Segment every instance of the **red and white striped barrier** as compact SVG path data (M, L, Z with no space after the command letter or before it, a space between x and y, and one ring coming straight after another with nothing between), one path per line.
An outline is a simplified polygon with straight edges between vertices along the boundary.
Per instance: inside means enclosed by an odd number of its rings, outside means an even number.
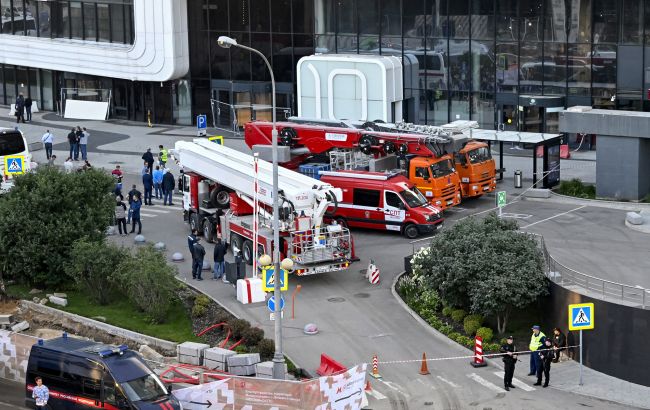
M379 284L380 280L380 273L379 268L372 262L374 261L370 261L369 265L367 270L366 277L369 281L369 283L374 285Z
M378 356L376 355L374 355L372 359L372 371L371 376L375 378L381 378L381 376L378 371Z
M488 366L484 359L483 354L483 342L482 337L476 335L475 340L474 359L471 363L474 368Z

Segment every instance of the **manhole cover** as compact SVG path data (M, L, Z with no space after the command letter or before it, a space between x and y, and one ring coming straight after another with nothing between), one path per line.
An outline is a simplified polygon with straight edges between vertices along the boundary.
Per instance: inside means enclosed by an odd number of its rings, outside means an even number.
M354 294L354 297L361 298L369 298L370 296L370 294L366 293L358 293Z
M331 297L333 298L328 298L327 301L334 303L340 303L345 301L345 298L341 297Z

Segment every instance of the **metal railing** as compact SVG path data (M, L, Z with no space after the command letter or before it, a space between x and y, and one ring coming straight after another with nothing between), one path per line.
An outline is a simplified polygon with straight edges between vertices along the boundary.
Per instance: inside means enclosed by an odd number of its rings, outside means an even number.
M604 300L619 301L640 305L644 310L650 302L650 289L644 288L640 286L633 286L603 279L590 275L579 272L562 264L551 256L546 247L544 239L542 235L531 233L525 233L535 238L543 255L544 261L544 271L547 277L555 283L563 287L575 286L587 294L586 295ZM424 241L433 239L431 238L424 238L410 242L414 255L416 246L420 246L418 250L427 245Z

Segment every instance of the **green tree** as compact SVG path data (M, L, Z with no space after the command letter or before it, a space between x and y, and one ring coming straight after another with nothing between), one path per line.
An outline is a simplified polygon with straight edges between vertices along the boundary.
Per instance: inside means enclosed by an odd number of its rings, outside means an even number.
M121 264L116 272L115 278L117 286L128 296L132 303L151 318L156 323L164 322L175 295L177 285L175 277L176 268L167 264L163 255L151 246L145 246L137 250L135 256L127 258L125 262Z
M450 229L437 236L432 242L427 258L419 263L420 267L419 272L427 286L438 290L446 304L467 309L473 312L497 317L499 334L504 332L512 309L525 307L547 291L547 281L543 271L543 261L534 239L518 230L516 222L499 218L495 214L491 214L484 219L468 218L457 223Z
M109 303L109 297L113 288L114 278L114 273L121 263L125 262L131 255L124 249L115 245L102 241L79 240L74 242L70 256L70 261L65 264L65 270L68 275L73 278L79 287L85 291L100 305L105 305Z
M106 228L111 222L114 210L114 199L110 193L114 183L112 177L99 170L66 174L54 167L41 167L34 171L16 178L15 185L9 193L0 196L0 266L4 271L4 279L13 279L27 284L51 287L63 284L70 280L64 269L65 262L69 260L73 242L79 239L86 239L90 241L100 241L104 236Z

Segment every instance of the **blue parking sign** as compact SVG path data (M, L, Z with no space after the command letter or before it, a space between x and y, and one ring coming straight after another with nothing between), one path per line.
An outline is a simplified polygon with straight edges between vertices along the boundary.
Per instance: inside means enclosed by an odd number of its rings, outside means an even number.
M205 115L198 115L197 118L197 129L202 130L203 130L207 128L207 116Z

